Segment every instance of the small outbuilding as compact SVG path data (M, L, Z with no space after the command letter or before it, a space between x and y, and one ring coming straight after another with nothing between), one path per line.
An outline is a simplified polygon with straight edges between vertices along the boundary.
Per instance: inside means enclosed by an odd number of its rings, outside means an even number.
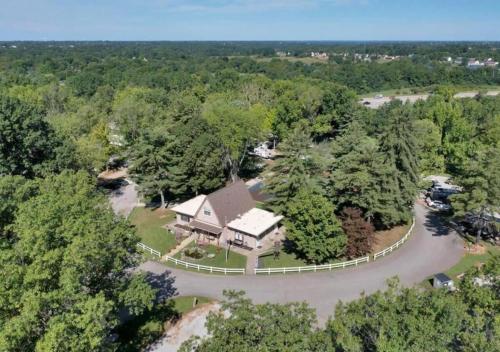
M433 287L436 288L440 288L444 287L450 289L451 291L454 287L454 283L452 279L445 274L443 273L439 273L434 276L433 281Z

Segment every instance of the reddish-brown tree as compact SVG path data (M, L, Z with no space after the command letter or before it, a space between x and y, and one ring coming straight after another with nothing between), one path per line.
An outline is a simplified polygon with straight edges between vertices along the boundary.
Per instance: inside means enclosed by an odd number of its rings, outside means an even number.
M360 257L369 253L370 252L375 241L374 232L374 228L372 224L363 218L362 211L358 208L347 207L343 209L341 216L342 223L342 227L348 238L346 250L346 255L350 258Z

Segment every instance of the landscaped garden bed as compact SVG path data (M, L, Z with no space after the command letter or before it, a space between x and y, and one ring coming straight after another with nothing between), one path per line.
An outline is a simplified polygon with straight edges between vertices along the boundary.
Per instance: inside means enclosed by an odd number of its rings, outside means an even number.
M186 251L193 253L197 246L193 241L188 246L174 256L173 258L196 264L215 267L226 268L246 268L246 256L230 251L227 254L227 262L226 259L226 249L222 247L218 247L213 245L204 245L199 247L199 251L202 253L202 257L198 258L186 255Z

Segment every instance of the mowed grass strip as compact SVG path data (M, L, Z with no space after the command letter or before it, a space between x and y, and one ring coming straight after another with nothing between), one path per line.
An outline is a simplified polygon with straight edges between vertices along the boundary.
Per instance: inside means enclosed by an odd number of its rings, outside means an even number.
M174 306L175 311L181 315L183 315L197 308L201 305L213 302L213 300L209 298L205 297L195 296L179 296L173 298ZM193 306L194 302L196 304Z
M481 242L486 248L486 252L482 254L478 254L466 253L458 263L445 272L451 279L456 279L459 274L465 273L469 269L473 267L478 266L484 263L493 255L500 255L500 248L497 247L485 242Z
M137 231L142 243L160 252L162 255L170 251L176 245L175 236L163 226L175 219L175 213L167 209L157 209L153 210L149 208L139 207L135 207L129 217L131 223L136 226Z
M293 253L287 253L281 250L279 257L275 258L274 255L274 251L269 252L259 256L259 268L271 268L294 267L302 267L307 266L313 264L308 264L303 260L299 258Z

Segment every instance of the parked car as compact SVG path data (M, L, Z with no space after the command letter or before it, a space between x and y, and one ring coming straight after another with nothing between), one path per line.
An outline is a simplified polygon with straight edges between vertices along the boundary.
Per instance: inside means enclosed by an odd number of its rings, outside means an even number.
M432 207L436 209L436 210L443 211L449 211L451 210L451 206L440 201L433 201L433 203Z

